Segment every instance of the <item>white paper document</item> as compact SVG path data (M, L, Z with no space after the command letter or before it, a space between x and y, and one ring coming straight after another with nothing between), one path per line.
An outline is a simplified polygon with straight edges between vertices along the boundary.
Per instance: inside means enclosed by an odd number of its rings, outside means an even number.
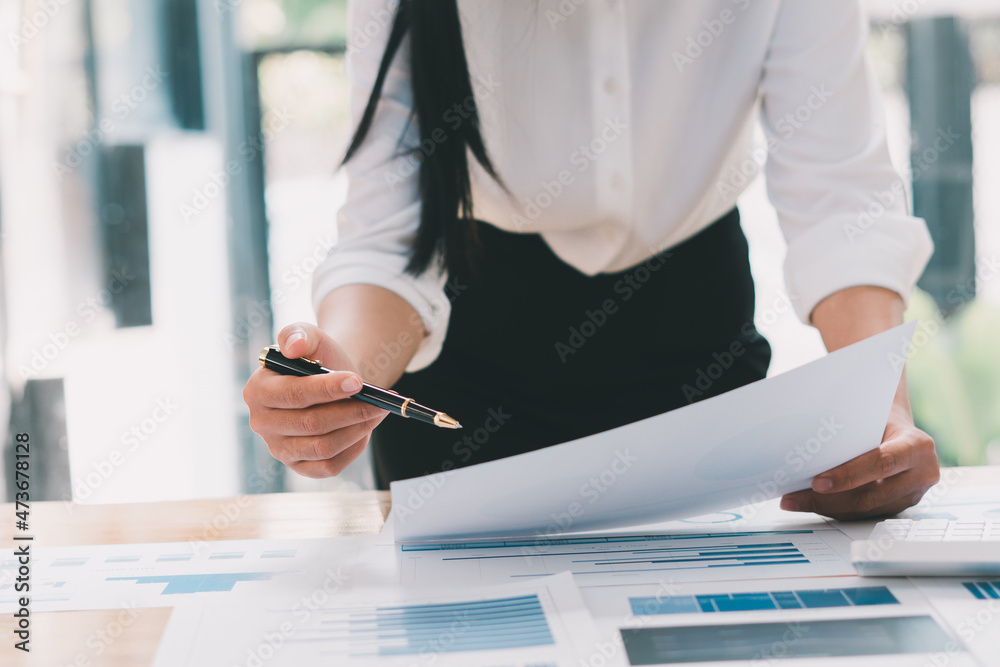
M374 589L369 592L334 596L321 606L290 605L271 600L240 606L186 606L175 608L163 638L153 667L218 667L222 665L266 665L270 667L300 667L304 665L370 666L419 665L478 667L558 666L573 667L588 663L601 649L593 621L569 574L501 586L414 592L397 589Z
M876 665L923 667L930 665L955 667L979 664L963 645L963 641L911 582L898 578L831 577L806 579L769 579L715 583L687 583L667 581L655 586L607 586L584 589L583 596L594 613L599 630L618 629L630 665L707 663L741 665Z
M879 445L908 351L915 323L909 323L832 353L809 364L683 408L571 442L483 464L391 483L396 540L401 543L435 542L516 536L543 536L574 531L603 529L683 518L746 505L808 487L813 477Z
M913 615L934 613L928 601L912 583L903 578L864 578L856 576L774 579L768 578L721 582L685 582L672 580L653 585L600 586L581 590L584 600L593 611L596 622L618 628L692 624L766 621L790 619L801 620L813 617Z
M855 573L849 559L850 539L836 528L777 528L771 529L691 533L627 535L557 538L541 541L494 540L463 543L401 545L401 583L408 586L446 587L490 584L546 575L569 570L579 587L764 579L779 577L807 577L850 576Z
M220 602L232 599L255 600L278 594L310 593L319 587L341 589L365 584L363 573L358 571L360 555L377 553L372 547L376 536L320 539L248 540L109 545L42 548L34 553L32 580L32 610L36 612L90 609L164 607L190 602ZM17 594L14 588L17 564L12 557L0 561L0 612L14 610ZM378 564L370 554L365 565L370 569ZM388 554L388 568L395 570L395 559Z
M990 577L919 578L915 577L910 580L928 599L947 625L969 652L979 659L983 666L994 666L1000 663L1000 578Z

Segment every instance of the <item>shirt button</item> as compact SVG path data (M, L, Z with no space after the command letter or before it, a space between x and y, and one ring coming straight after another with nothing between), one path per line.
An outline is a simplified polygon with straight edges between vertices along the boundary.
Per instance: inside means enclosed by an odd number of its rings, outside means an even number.
M604 82L603 86L606 93L613 95L618 92L619 88L617 81L614 77L608 77Z
M615 173L612 177L610 182L613 189L617 191L623 190L625 186L625 181L623 177L619 173Z

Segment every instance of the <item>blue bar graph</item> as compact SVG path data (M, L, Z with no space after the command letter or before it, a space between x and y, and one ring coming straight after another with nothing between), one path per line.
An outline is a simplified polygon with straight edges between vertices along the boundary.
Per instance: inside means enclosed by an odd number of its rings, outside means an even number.
M261 558L290 558L295 556L297 552L293 548L288 550L277 550L263 551L261 554Z
M843 567L843 557L831 547L832 541L845 536L837 531L800 529L709 534L704 533L647 535L625 535L552 538L543 542L527 540L485 540L481 542L418 544L402 545L403 556L418 569L426 568L441 571L446 567L458 568L472 576L518 579L568 571L588 582L597 578L607 582L610 577L650 580L658 572L698 572L701 578L739 579L753 568L757 571L792 576L794 572L815 565L827 572L838 573ZM416 580L420 577L414 572L407 576Z
M648 566L665 565L680 566L675 569L735 567L743 567L764 565L809 563L808 558L791 542L777 542L763 544L743 545L737 544L694 547L677 547L650 549L628 552L630 556L611 559L607 557L575 560L574 563L585 563L600 567L614 567L615 572L629 572L619 566Z
M324 640L346 640L349 655L356 657L414 655L438 652L483 651L551 645L555 643L543 609L536 594L489 600L435 604L388 606L354 609L332 609L320 611Z
M556 538L501 540L491 540L480 542L458 543L423 543L405 544L400 547L403 552L433 551L477 549L494 549L504 547L512 547L528 549L532 547L540 547L548 551L556 547L563 546L570 547L582 545L598 545L627 542L645 542L691 540L702 540L708 538L722 538L731 539L745 537L758 537L770 535L811 535L815 531L808 529L792 529L790 530L742 532L647 535L618 535L605 537Z
M963 586L975 597L980 600L993 599L1000 599L1000 580L994 581L963 582Z
M839 607L900 604L894 595L884 586L815 590L710 594L704 595L645 597L634 597L629 599L633 614L640 615L703 613Z
M275 573L265 572L240 573L200 574L126 577L107 577L106 581L134 581L138 584L167 584L160 595L188 594L211 592L227 592L232 591L235 584L244 581L269 581Z
M193 560L194 554L190 553L183 554L165 554L157 557L156 562L180 562Z

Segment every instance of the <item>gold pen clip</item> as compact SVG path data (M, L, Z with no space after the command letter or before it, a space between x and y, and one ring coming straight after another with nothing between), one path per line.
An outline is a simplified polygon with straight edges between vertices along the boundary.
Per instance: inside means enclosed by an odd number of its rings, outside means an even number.
M267 355L271 350L281 354L280 349L278 345L271 345L262 350L259 356L259 362L262 367L266 367L266 359ZM322 368L323 366L322 362L317 360L303 357L300 357L301 360L314 364Z

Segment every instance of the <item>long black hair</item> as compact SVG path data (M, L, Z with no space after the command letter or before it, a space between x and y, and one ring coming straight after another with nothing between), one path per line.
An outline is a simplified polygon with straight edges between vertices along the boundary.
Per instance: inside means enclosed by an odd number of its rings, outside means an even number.
M421 144L434 147L421 155L418 179L421 207L420 221L406 271L414 275L423 273L438 255L449 270L472 263L478 244L477 224L474 218L467 150L471 152L483 169L502 186L486 151L479 127L479 119L463 44L461 27L456 0L400 0L374 85L366 107L344 158L344 164L355 154L370 130L379 102L388 70L405 35L409 32L413 98L413 112L419 127ZM456 128L443 122L455 105L462 105L466 113Z

